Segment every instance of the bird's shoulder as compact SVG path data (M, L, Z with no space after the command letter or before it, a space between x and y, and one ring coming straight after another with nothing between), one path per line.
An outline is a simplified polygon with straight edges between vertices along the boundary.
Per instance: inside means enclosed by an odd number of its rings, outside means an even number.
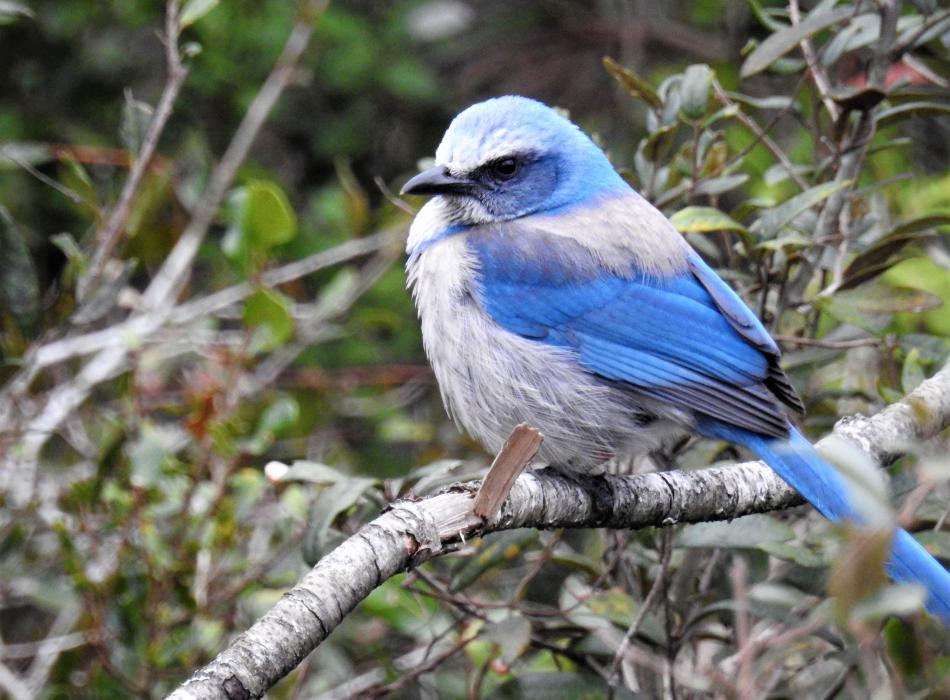
M626 189L573 206L507 221L479 225L463 232L467 247L475 258L480 277L487 283L516 281L543 286L575 285L612 277L629 280L668 280L690 274L690 258L694 252L665 216L633 190Z

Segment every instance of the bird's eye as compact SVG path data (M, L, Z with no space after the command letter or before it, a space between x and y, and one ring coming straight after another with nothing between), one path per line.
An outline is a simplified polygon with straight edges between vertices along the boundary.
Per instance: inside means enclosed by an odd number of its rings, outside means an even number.
M492 174L499 179L504 180L510 179L516 175L520 167L518 160L512 157L508 157L495 161L492 165Z

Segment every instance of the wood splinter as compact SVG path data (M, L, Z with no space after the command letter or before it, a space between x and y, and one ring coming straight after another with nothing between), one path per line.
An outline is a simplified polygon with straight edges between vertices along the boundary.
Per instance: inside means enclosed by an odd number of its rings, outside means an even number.
M496 516L507 497L516 479L532 461L536 455L543 441L543 435L536 429L523 423L515 427L502 448L497 454L476 495L473 506L474 514L486 520Z

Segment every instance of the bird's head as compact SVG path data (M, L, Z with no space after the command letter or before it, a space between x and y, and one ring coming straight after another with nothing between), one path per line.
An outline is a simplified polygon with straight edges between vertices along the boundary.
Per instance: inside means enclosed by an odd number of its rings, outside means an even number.
M453 224L470 225L510 220L536 213L549 213L570 208L602 193L628 188L602 151L573 123L542 103L524 97L504 96L475 104L457 115L448 128L436 153L436 165L409 180L401 191L406 194L437 195L443 200L442 207Z

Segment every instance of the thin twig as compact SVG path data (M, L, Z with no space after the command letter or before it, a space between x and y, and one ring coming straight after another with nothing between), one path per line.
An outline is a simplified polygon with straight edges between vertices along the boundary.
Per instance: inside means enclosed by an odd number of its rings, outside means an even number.
M308 4L310 10L299 15L290 33L276 64L252 102L220 162L213 173L207 189L195 208L193 218L144 293L143 300L146 309L159 309L169 304L177 295L189 276L193 260L239 168L245 160L259 132L280 96L293 78L297 64L310 41L315 26L315 16L320 16L329 0L315 0Z
M33 700L34 695L23 681L5 664L0 661L0 689L6 692L11 700Z
M737 119L754 133L757 138L775 157L787 172L792 180L803 192L809 186L796 170L794 165L784 152L755 121L741 110L737 109L735 115ZM728 106L735 105L735 103L716 80L712 80L712 84L717 99L723 104Z
M748 567L743 557L735 557L730 572L730 579L733 589L736 608L735 613L735 636L739 659L737 685L739 696L744 700L755 697L756 684L752 666L754 659L754 649L750 643L751 627L747 581L748 575Z
M83 204L86 200L78 193L72 189L47 176L38 170L28 161L18 156L9 148L9 144L4 144L0 146L0 155L9 160L39 181L55 190L67 198L75 204Z
M83 299L93 290L107 262L120 239L131 211L132 203L156 152L157 146L174 108L174 104L187 76L188 69L182 62L178 47L179 25L179 0L168 0L166 8L165 28L163 40L165 46L167 77L158 105L148 127L140 151L135 159L117 203L104 226L97 233L96 238L98 243L87 274L79 281L78 296Z
M842 213L846 204L852 197L868 147L875 133L875 119L872 110L860 111L857 122L838 147L836 155L838 166L834 181L839 184L850 183L831 194L822 205L812 240L819 241L840 240L837 253L839 260L846 255L850 244L848 232L841 230ZM890 64L890 50L895 38L897 20L900 14L901 0L881 0L880 5L882 14L880 35L868 73L868 85L881 87ZM788 284L790 296L799 299L813 276L817 264L807 256L803 256L801 265L794 279ZM835 269L836 277L819 293L824 296L830 295L840 286L842 265L838 264ZM841 239L835 237L840 231Z
M374 285L391 266L396 254L392 251L383 249L361 268L359 281L344 294L333 299L333 303L319 307L314 314L298 327L296 341L273 352L267 359L263 361L242 389L246 395L259 391L263 388L272 385L286 368L295 361L301 352L326 334L326 322L345 313L352 305L359 298Z
M67 604L58 614L49 631L47 638L37 643L37 649L26 679L27 686L38 696L47 683L54 666L63 651L85 644L87 640L87 633L79 633L79 638L75 640L73 635L67 635L79 619L82 611L77 604Z
M944 21L950 19L950 9L941 12L933 14L925 21L921 25L916 32L905 40L904 42L896 43L891 51L891 56L893 60L900 58L903 53L914 46L919 39L929 30Z
M774 339L780 342L802 346L809 346L833 349L848 349L858 347L876 347L882 345L884 341L877 338L862 338L850 340L837 341L818 339L806 337L779 335L773 335Z
M416 216L417 210L400 197L391 191L383 178L377 175L373 179L377 187L386 199L397 208L412 216Z
M810 38L806 36L800 43L801 49L821 100L833 123L837 121L840 115L840 109L831 97L831 86L829 78L817 56L811 42ZM789 0L789 13L793 26L801 21L801 15L798 0Z
M620 666L627 653L633 639L641 625L660 593L664 588L663 584L672 551L672 547L666 536L668 531L664 531L662 539L663 545L659 567L659 572L651 587L630 624L616 651L609 669L609 683L614 686L619 678Z
M170 321L177 324L186 323L209 315L239 302L248 297L261 287L272 287L287 283L318 271L388 247L404 238L404 226L391 229L387 229L369 236L348 241L330 249L264 272L259 279L259 284L244 282L197 299L189 301L177 307L171 315Z

